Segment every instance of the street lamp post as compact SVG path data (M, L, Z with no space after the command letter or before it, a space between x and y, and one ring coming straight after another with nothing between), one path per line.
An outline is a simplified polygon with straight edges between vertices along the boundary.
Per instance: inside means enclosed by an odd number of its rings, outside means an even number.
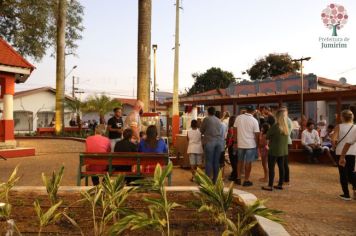
M291 60L294 62L300 62L300 66L301 80L301 99L300 97L301 101L301 121L302 123L304 112L304 83L303 66L303 61L308 61L312 58L310 57L302 57L302 58Z
M153 94L154 96L154 112L158 111L156 109L156 90L157 92L156 83L156 56L157 44L155 44L153 45L152 46L154 53L154 83L153 88L154 86L154 92L153 90L154 94Z
M77 68L77 65L74 65L69 72L65 75L65 80L71 73L71 72Z

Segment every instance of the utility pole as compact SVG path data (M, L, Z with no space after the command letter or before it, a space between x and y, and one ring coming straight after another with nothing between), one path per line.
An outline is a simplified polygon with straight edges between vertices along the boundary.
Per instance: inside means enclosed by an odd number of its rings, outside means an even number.
M175 38L175 44L174 71L174 75L173 92L172 113L172 136L173 144L175 144L176 140L176 135L180 134L179 133L179 125L180 121L179 116L179 100L178 94L179 86L178 82L179 82L179 33L179 16L180 4L180 0L176 0L176 7Z
M303 65L303 61L308 61L312 58L310 57L302 57L302 58L291 60L294 62L300 62L301 84L301 98L300 96L301 102L301 122L303 121L304 109L304 82Z
M75 76L73 76L72 79L72 97L75 98Z
M154 53L154 82L153 87L154 87L153 92L154 94L153 93L154 97L154 112L158 111L156 109L156 94L157 90L156 85L156 58L157 44L156 44L152 45L152 46Z

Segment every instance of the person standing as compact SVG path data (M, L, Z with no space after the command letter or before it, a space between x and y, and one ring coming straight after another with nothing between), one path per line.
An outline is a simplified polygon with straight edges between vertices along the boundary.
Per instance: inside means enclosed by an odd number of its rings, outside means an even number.
M222 172L222 176L224 180L225 161L225 150L226 140L228 128L227 124L222 120L221 113L220 111L216 111L215 114L216 117L221 120L221 125L220 129L221 137L220 141L221 143L221 153L219 161L219 165Z
M354 144L356 139L356 128L353 122L354 117L353 113L349 110L344 110L341 114L341 119L342 123L336 126L332 139L333 141L333 145L336 146L336 156L338 163L338 167L341 187L342 187L343 194L338 197L344 200L351 200L349 191L348 184L351 183L353 187L354 196L352 197L356 198L356 177L354 172L355 168L356 144Z
M267 133L270 127L270 125L266 122L263 124L262 124L259 143L259 151L261 156L261 160L264 173L264 177L260 179L260 182L267 182L268 180L268 148L269 150L267 138Z
M234 140L235 135L234 123L236 119L236 116L231 116L229 119L228 127L228 131L226 141L230 163L231 165L232 171L230 175L229 180L232 181L236 180L237 176L237 158L236 151L234 151L235 138Z
M221 123L219 119L215 116L215 112L216 112L214 107L208 107L208 115L203 121L201 125L200 130L203 136L203 141L205 157L206 158L205 165L205 171L208 176L212 177L213 182L215 183L218 175L219 169L219 161L222 150L221 143L222 136L221 135Z
M299 118L295 117L292 122L292 129L291 138L294 139L298 139L299 137L300 126L298 120L298 119Z
M200 167L202 164L202 155L203 151L202 147L201 134L198 128L198 124L197 120L192 120L191 123L191 129L187 131L187 137L188 143L187 154L189 155L189 159L192 173L192 176L191 181L194 181L194 177L197 167Z
M140 112L141 114L144 108L144 104L142 101L138 100L137 100L135 104L133 109L126 118L124 124L124 129L132 129L133 133L133 138L137 140L138 143L140 140L140 134L139 136L141 129L141 123Z
M241 175L242 169L245 162L245 178L243 184L246 188L248 186L252 186L253 184L249 179L251 172L252 162L256 161L258 157L257 148L259 145L259 137L260 131L258 121L252 116L255 110L253 106L249 105L246 109L246 113L239 116L236 119L234 126L237 130L237 137L238 159L238 175L236 180L236 184L241 185Z
M111 149L113 153L116 143L122 139L123 126L122 113L122 109L118 107L117 107L113 109L114 115L114 116L109 119L107 123L107 127L110 141L111 141Z
M227 111L225 111L222 116L221 120L227 127L229 123L230 113Z
M269 142L268 163L269 175L268 187L262 187L263 190L269 191L273 191L274 176L275 178L275 165L277 161L279 171L279 178L278 185L274 187L274 188L282 190L284 181L284 162L287 155L288 157L288 145L289 131L288 124L287 120L285 116L285 109L279 109L276 114L276 123L271 127L267 133L267 138Z
M288 108L284 106L281 108L284 112L284 115L287 123L288 131L288 146L291 146L292 144L292 137L291 139L293 127L293 122L289 117L288 112ZM284 158L284 184L288 186L290 186L290 180L289 161L289 151L287 148L288 153L287 154Z
M89 153L103 153L110 152L111 150L111 143L109 139L107 137L103 136L105 133L105 125L101 124L102 125L97 125L95 129L95 134L86 138L86 152ZM87 171L107 171L107 166L101 165L91 165L87 166ZM99 177L97 176L93 176L91 177L93 184L95 186L99 184Z

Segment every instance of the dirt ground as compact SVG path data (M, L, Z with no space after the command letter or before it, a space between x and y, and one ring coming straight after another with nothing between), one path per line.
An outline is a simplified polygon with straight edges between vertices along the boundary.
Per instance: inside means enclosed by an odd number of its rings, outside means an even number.
M341 189L339 185L337 168L324 165L312 165L296 163L290 163L291 175L291 186L282 191L266 192L261 190L262 183L257 181L262 175L262 169L260 161L253 164L252 179L254 186L250 187L235 186L235 187L252 193L261 199L270 199L266 204L268 207L278 209L284 211L285 227L291 235L356 235L356 201L345 202L339 199L337 195L341 194ZM4 181L12 171L15 166L20 164L19 171L21 179L17 185L42 185L41 178L41 173L44 172L48 174L53 170L57 170L62 164L66 167L62 185L76 185L76 177L78 165L78 153L84 150L84 144L75 141L59 140L20 140L19 144L24 147L36 147L36 157L30 157L10 159L6 161L0 161L0 181ZM173 172L173 185L177 186L182 185L195 185L189 181L191 175L189 171L176 167ZM231 170L226 166L225 175L227 176Z

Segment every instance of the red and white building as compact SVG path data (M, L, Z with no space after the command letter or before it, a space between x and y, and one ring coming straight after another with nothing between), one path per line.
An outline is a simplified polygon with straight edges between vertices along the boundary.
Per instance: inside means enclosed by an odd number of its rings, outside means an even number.
M17 52L4 40L0 36L0 81L1 91L0 97L3 102L2 118L0 121L0 149L4 150L15 149L16 147L16 142L14 136L14 130L13 107L13 99L15 88L15 83L21 83L25 82L35 68L34 66L25 59Z

